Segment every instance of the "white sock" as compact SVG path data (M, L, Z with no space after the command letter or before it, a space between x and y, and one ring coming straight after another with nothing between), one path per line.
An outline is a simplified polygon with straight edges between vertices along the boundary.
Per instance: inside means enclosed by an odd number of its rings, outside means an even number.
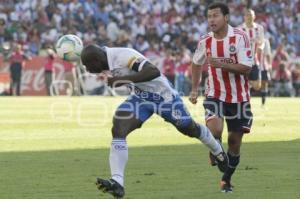
M118 183L124 187L124 172L128 158L128 149L127 144L125 139L113 139L112 142L110 150L110 154L109 158L111 171L112 180L113 179L118 182Z
M200 136L199 138L202 142L204 144L209 148L212 153L212 154L217 155L223 151L220 143L215 139L210 131L206 126L199 124L198 123L199 128L201 132L200 131Z

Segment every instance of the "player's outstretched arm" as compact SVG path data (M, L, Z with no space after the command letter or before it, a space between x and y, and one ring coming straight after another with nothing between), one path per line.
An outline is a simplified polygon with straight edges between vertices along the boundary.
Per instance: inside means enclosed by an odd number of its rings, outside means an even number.
M157 67L154 66L154 65L147 61L143 66L141 70L135 74L118 77L112 77L107 80L109 86L114 87L118 87L124 85L124 84L133 83L145 82L150 81L160 76L160 72Z

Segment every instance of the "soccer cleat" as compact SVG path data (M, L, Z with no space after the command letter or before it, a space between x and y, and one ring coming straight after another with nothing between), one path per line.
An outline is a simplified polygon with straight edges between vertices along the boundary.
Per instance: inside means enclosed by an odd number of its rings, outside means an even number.
M112 179L106 180L99 178L97 178L96 183L97 186L99 190L103 191L103 193L110 193L112 195L117 199L122 199L125 194L124 188L117 182L116 181Z
M230 182L222 181L220 182L221 192L225 193L229 193L233 192L233 184L232 186Z
M212 153L213 158L214 156L215 161L217 164L219 170L224 173L227 168L228 168L229 162L227 154L223 151L217 155L213 155Z

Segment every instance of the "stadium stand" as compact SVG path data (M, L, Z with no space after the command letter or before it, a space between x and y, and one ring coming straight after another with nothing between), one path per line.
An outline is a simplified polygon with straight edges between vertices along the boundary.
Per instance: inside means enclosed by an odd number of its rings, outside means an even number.
M25 52L31 56L43 54L49 47L52 49L58 37L68 33L75 34L81 37L85 44L96 42L101 45L114 46L132 47L147 55L163 71L171 72L175 74L167 74L179 90L187 95L189 87L188 75L189 75L187 64L190 60L188 58L195 49L199 37L207 31L207 25L205 21L205 7L212 1L206 0L50 0L2 0L0 6L0 38L1 54L12 48L13 43L21 44ZM276 49L279 45L283 45L289 56L287 69L292 73L293 84L298 88L299 82L298 66L300 51L300 0L253 0L251 7L256 11L257 17L256 21L264 26L267 36L270 40L274 55L277 53ZM231 25L236 26L243 22L243 10L247 5L246 1L240 0L228 0L231 10ZM273 66L276 73L279 63L275 61Z

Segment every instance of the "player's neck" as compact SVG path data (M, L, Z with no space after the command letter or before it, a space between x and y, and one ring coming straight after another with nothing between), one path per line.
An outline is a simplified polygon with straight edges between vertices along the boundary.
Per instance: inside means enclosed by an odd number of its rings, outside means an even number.
M214 38L217 39L224 39L227 35L229 27L229 26L227 23L224 27L217 32L214 32Z
M249 28L253 28L254 26L254 22L249 22L251 23L246 23L246 26Z

